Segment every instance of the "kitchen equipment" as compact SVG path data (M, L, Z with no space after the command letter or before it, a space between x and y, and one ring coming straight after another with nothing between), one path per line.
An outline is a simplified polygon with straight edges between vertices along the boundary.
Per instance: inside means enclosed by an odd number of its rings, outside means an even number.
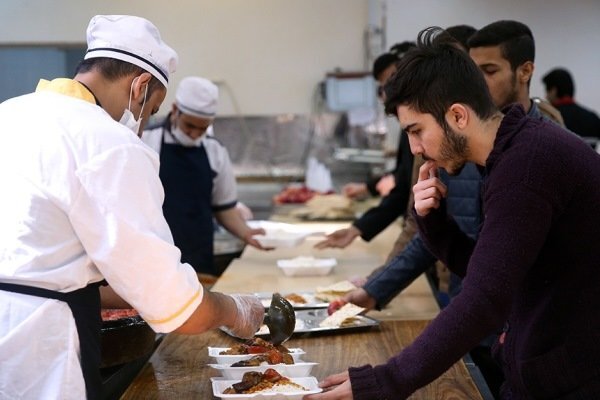
M332 333L342 333L352 331L359 331L368 330L379 326L381 322L373 318L362 315L358 315L353 318L352 322L339 326L320 326L320 324L324 319L328 317L328 313L326 309L313 309L309 310L298 310L296 311L298 323L296 324L293 334L307 334ZM263 334L260 330L255 336L262 336Z
M304 291L299 291L297 292L283 293L283 296L288 300L295 310L306 309L323 308L327 308L330 303L322 300L316 299L314 292ZM254 293L261 301L266 309L269 307L271 302L272 294L271 292L260 292ZM299 302L295 301L290 296L294 297L299 296L304 302Z
M273 293L271 303L265 316L264 321L268 328L270 333L270 341L275 345L281 344L290 338L294 331L296 320L294 309L292 305L283 297L278 293Z
M152 352L154 348L156 339L156 334L139 315L135 316L103 321L101 331L101 368L111 367L133 361Z

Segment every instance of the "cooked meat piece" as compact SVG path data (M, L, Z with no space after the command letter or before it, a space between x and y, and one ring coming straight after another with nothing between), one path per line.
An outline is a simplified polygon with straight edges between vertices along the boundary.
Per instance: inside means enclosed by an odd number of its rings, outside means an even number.
M282 376L275 370L271 368L268 368L263 374L263 379L272 383L278 382L278 381L282 379Z
M282 355L282 360L284 364L288 364L289 365L294 364L294 360L292 356L288 353L281 353Z
M238 362L232 364L231 367L242 367L255 366L259 366L262 362L267 361L265 355L259 355L251 358L247 360L242 360Z
M244 374L241 382L232 385L233 389L238 393L242 393L253 387L260 383L263 375L259 372L254 371L250 371L245 373Z

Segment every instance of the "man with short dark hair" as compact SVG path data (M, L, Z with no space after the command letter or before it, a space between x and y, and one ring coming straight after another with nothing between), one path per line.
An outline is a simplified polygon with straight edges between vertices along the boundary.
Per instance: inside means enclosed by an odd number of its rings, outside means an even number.
M600 118L597 114L575 102L574 94L575 92L575 87L572 76L566 69L561 68L557 68L548 72L542 79L545 86L547 100L560 111L565 123L566 127L575 133L583 137L594 138L600 139Z
M413 170L414 157L411 153L405 138L400 137L396 157L396 165L393 173L385 176L377 181L369 184L361 183L349 183L342 190L347 197L358 197L370 191L372 195L378 190L386 193L378 205L367 210L361 217L354 221L350 227L337 230L315 245L318 249L331 248L345 248L359 236L366 241L370 241L399 217L404 214L409 203L410 192ZM394 65L408 51L415 46L414 42L405 41L392 46L389 52L381 55L375 60L373 67L373 75L380 85L384 84L395 71ZM416 229L412 229L409 235L407 231L400 236L392 252L398 252L405 246ZM387 186L386 190L380 190L383 186Z
M474 61L479 67L483 74L495 104L501 109L513 103L520 103L530 116L537 117L541 115L535 102L530 97L529 89L535 68L535 43L533 35L529 27L520 22L512 20L500 20L487 25L475 32L468 40L469 54ZM547 117L551 115L543 114Z
M427 161L420 170L419 181L414 187L415 213L421 234L432 252L456 273L464 277L462 290L413 343L382 366L365 365L325 379L321 386L328 388L338 385L327 393L307 396L306 399L364 399L387 398L402 399L439 376L490 333L504 325L504 330L495 346L495 354L502 363L506 377L502 398L598 398L600 394L600 350L598 343L600 298L597 293L600 276L597 261L600 257L600 208L600 156L575 136L553 123L528 117L521 105L515 104L500 112L494 105L485 81L473 60L456 47L448 34L432 27L419 34L418 49L408 54L398 65L398 71L386 86L386 111L397 115L408 136L413 153L422 155ZM483 222L477 243L461 232L446 212L446 188L437 176L437 167L456 175L468 161L476 163L485 175L482 193Z

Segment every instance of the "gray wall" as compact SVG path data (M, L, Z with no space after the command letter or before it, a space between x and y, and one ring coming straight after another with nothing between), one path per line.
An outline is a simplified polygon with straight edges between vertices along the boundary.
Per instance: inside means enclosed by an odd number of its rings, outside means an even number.
M443 27L459 24L467 24L480 28L492 22L502 19L513 19L527 24L532 30L536 43L536 55L535 70L531 87L531 96L546 97L541 78L546 72L559 65L570 70L576 82L576 100L600 113L600 0L594 0L459 0L423 0L412 2L401 0L387 0L387 13L388 17L387 34L388 46L399 41L415 39L418 31L428 26L435 25Z
M153 0L1 0L0 5L0 44L81 44L85 42L85 29L90 18L97 13L136 14L149 18L159 27L164 39L179 52L181 64L171 83L173 89L182 77L193 74L201 75L220 81L221 93L220 115L231 115L238 113L249 115L309 114L316 85L330 71L337 67L347 70L365 69L364 32L375 10L381 8L382 0L178 0L171 3ZM387 45L415 37L418 30L431 25L446 26L465 23L478 27L502 18L518 19L532 27L537 42L538 54L532 88L532 95L544 96L540 80L544 72L559 65L569 68L575 76L577 87L577 99L582 103L600 111L600 50L600 0L423 0L417 1L387 0ZM170 90L165 104L172 102L174 89Z

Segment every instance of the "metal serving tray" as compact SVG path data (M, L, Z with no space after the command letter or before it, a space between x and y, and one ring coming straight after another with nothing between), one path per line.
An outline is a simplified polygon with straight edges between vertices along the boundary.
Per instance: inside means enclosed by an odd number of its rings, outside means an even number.
M306 303L298 303L291 301L287 299L294 308L296 310L318 309L327 308L330 303L316 298L313 292L301 291L297 291L293 292L282 293L280 294L284 297L292 293L297 294L305 298ZM258 293L254 293L260 300L265 308L269 308L272 296L272 293L268 292L260 292Z
M377 320L363 315L356 316L354 321L350 324L338 327L320 327L319 324L328 316L327 309L311 309L309 310L296 310L296 327L293 334L295 335L312 333L341 332L369 329L378 326L381 323ZM268 330L262 329L256 333L256 336L268 336Z

